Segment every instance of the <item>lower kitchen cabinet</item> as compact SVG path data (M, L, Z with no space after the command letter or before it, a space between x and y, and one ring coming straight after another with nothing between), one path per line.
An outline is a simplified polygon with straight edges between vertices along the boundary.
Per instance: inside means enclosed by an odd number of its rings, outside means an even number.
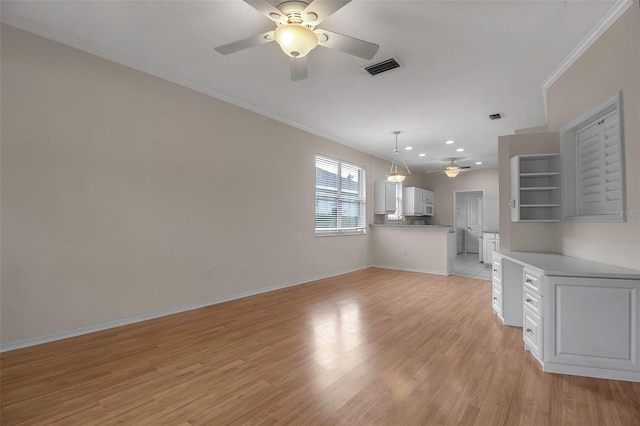
M546 372L640 382L640 311L640 272L551 253L496 252L493 261L494 276L492 294L494 298L492 304L494 310L507 326L507 316L520 312L524 346L540 363ZM519 302L507 295L517 287L521 289Z
M464 251L464 243L465 231L462 229L458 229L456 230L457 254L463 253Z

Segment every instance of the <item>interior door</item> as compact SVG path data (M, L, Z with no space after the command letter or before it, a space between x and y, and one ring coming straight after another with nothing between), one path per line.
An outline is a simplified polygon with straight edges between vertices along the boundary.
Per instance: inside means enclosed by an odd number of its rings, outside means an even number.
M480 236L482 232L482 197L478 196L467 196L466 199L466 251L469 253L479 253Z

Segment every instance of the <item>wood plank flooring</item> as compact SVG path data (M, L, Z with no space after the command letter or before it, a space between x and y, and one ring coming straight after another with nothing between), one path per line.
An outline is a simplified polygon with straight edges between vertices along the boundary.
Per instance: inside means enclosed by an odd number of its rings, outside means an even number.
M535 360L523 348L521 328L504 327L491 311L491 282L462 277L447 277L372 268L350 274L89 335L1 354L1 425L84 425L107 424L144 425L256 424L425 425L640 425L640 384L543 373Z

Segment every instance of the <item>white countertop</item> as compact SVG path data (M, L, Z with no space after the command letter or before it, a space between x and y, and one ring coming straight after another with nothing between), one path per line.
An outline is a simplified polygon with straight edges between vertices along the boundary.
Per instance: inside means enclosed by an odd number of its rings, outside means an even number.
M498 251L497 253L514 262L524 265L529 265L538 269L548 276L561 276L582 277L605 278L632 279L640 279L640 271L604 264L583 259L577 258L551 253Z
M370 224L370 227L375 228L393 228L414 229L434 231L450 231L451 226L447 225L422 225L400 224Z

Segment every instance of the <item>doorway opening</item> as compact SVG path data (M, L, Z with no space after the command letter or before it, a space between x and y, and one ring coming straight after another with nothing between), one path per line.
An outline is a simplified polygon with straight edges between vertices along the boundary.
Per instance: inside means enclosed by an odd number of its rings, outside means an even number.
M453 191L453 222L456 233L457 248L454 263L453 274L487 280L491 279L490 265L482 264L483 254L483 205L485 198L484 190L465 190L463 191Z

